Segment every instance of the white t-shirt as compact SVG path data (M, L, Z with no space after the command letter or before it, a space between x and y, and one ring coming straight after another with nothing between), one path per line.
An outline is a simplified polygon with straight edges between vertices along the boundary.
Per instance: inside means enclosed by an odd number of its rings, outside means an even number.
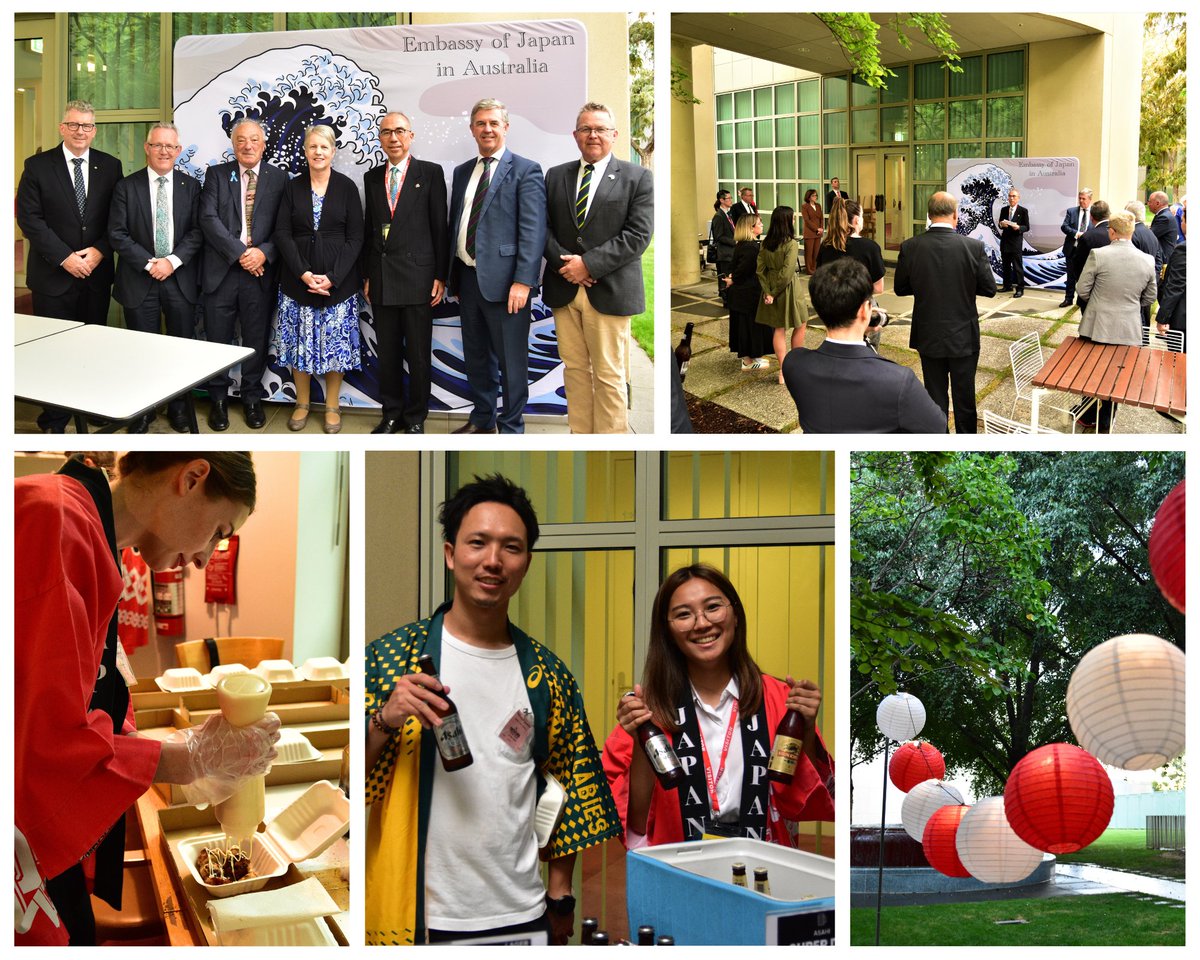
M499 650L480 648L463 643L443 628L439 677L450 687L474 761L470 766L448 774L436 759L425 856L426 923L429 928L450 931L473 931L528 922L542 916L545 906L533 824L536 801L535 766L532 757L532 729L520 749L515 750L499 737L515 713L523 710L531 720L530 702L514 646Z

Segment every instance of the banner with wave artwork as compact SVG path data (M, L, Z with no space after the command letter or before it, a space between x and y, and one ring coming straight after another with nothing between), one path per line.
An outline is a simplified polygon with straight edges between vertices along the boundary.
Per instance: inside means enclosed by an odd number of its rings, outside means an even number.
M388 110L401 110L413 121L413 156L442 165L448 184L454 167L478 154L468 128L470 107L485 96L504 101L510 114L507 148L540 164L543 169L579 157L572 133L578 108L587 101L588 52L586 27L574 20L535 21L385 27L185 37L176 42L174 58L174 118L184 147L177 166L201 180L208 165L233 160L228 135L234 123L246 117L258 120L267 131L266 159L294 177L303 170L302 132L314 122L328 122L336 130L338 147L334 166L361 186L364 173L386 159L378 141L378 122ZM536 297L529 337L530 395L526 413L565 415L565 398L552 312ZM433 410L464 410L469 406L456 301L434 308ZM379 406L375 337L369 306L359 297L364 369L348 373L342 390L343 406ZM273 350L264 385L270 399L291 401L295 397L288 370L280 366ZM314 399L320 400L319 378L314 378Z

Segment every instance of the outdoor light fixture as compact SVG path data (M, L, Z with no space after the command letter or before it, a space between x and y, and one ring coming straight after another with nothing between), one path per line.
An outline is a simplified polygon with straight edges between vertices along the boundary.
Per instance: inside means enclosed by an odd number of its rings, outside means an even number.
M946 876L965 878L971 876L958 855L956 843L956 837L961 821L971 808L965 805L942 806L931 816L925 827L922 843L925 856L931 867Z
M1149 562L1155 580L1165 598L1181 613L1185 613L1185 481L1180 481L1164 500L1156 513L1149 540Z
M930 779L940 780L945 774L945 762L940 752L931 743L919 741L907 742L899 747L889 763L889 776L893 784L901 791L907 793L918 784Z
M877 709L877 724L884 736L893 741L902 742L915 739L925 724L926 716L925 708L919 699L907 693L897 693L885 697Z
M1066 701L1068 719L1079 744L1103 763L1129 770L1148 770L1164 765L1181 752L1185 744L1185 654L1178 647L1158 637L1146 634L1119 635L1093 648L1079 662L1068 685Z
M922 842L926 825L931 816L939 809L948 805L961 805L964 799L958 790L939 779L931 779L916 785L909 791L903 802L901 812L901 822L907 834L918 842Z
M992 796L979 801L972 805L962 819L956 832L956 845L958 856L970 875L985 883L1014 883L1027 878L1042 861L1042 852L1029 845L1014 832L1005 815L1003 796Z
M1087 846L1103 833L1111 818L1114 805L1113 789L1107 774L1096 758L1077 746L1056 742L1031 751L1013 768L1004 791L1005 813L1012 828L1021 839L1040 850L1055 854L1072 853Z

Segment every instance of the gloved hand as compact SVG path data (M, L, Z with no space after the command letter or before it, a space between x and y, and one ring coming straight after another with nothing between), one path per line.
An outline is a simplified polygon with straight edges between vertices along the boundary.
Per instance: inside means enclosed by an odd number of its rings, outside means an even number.
M277 755L273 745L279 738L280 720L275 713L266 713L262 720L244 727L233 726L220 714L213 715L201 726L180 731L170 739L181 740L187 748L191 782L185 785L184 791L190 802L201 804L216 804L232 796L245 778L265 774Z

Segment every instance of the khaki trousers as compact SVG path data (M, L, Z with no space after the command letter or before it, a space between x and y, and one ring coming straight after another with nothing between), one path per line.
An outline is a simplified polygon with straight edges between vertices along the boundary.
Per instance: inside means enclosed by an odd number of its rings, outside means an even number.
M585 287L580 286L572 304L553 309L560 357L565 365L564 377L568 414L568 424L572 433L626 433L628 428L626 376L630 318L599 313L590 304Z

